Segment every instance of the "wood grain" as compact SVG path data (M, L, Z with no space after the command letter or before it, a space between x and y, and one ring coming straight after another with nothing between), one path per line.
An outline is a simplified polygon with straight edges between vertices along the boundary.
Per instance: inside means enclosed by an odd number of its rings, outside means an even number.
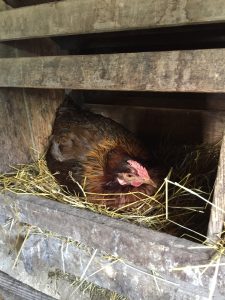
M81 242L86 245L126 259L138 266L146 268L150 267L165 271L165 274L170 275L170 267L192 260L193 264L205 261L209 258L212 251L210 249L203 251L201 257L199 257L200 249L189 250L189 247L196 245L192 242L148 229L132 224L105 216L83 209L74 208L69 205L63 204L36 196L5 193L7 194L0 194L0 205L2 214L16 217L13 212L17 211L18 221L38 226L44 229L49 230L64 236L69 236L76 241ZM180 274L174 274L176 278ZM166 250L167 256L164 256ZM152 254L157 252L157 255Z
M164 26L172 26L201 23L224 21L225 15L224 11L225 5L223 0L212 1L210 0L182 0L178 1L158 0L118 0L114 1L106 0L75 0L73 1L63 1L44 4L37 6L33 6L2 12L0 18L0 40L22 39L26 38L91 33L113 31L119 31L135 29L141 29Z
M48 144L48 139L51 134L52 126L54 119L56 110L63 98L63 92L60 99L60 91L57 92L48 90L38 90L4 89L0 89L0 145L1 143L0 152L1 161L0 170L2 172L9 171L11 165L30 162L32 160L37 158L37 156L45 151Z
M19 281L0 271L0 300L1 298L1 289L6 290L8 297L9 295L13 298L10 299L14 299L13 297L18 300L20 299L27 300L51 300L55 299L34 289L31 287ZM7 298L3 298L3 300L5 299Z
M192 93L178 92L180 93L172 92L168 93L158 92L139 92L131 91L133 92L115 91L103 91L85 90L81 92L86 103L90 104L105 105L122 105L132 107L138 107L153 108L157 109L162 108L168 109L195 110L207 111L216 112L220 112L225 111L225 94L207 93ZM75 98L77 91L73 91Z
M183 271L173 271L173 267L208 264L211 258L213 249L199 247L199 244L148 229L132 224L88 211L84 209L77 209L73 207L39 197L28 195L0 194L0 208L3 215L15 218L19 222L31 224L39 227L44 230L52 231L65 237L70 237L75 240L95 249L117 256L130 265L141 270L147 274L153 270L157 271L157 276L162 276L167 289L171 289L172 293L176 293L177 288L183 290L185 294L193 290L196 295L206 295L208 290L210 280L214 273L214 268L208 268L207 271L200 275L200 269L191 270L191 268ZM218 283L218 287L214 294L219 297L225 294L225 269L222 265L219 270ZM119 284L123 286L123 279ZM186 299L193 299L193 296Z
M183 271L175 271L172 267L207 264L211 260L212 249L199 247L199 244L148 229L132 224L94 213L84 209L79 209L61 203L30 195L18 195L6 193L0 195L0 205L1 215L14 218L16 221L37 226L42 230L51 231L62 237L69 237L81 243L80 247L73 249L70 257L70 249L65 248L67 252L64 258L67 272L80 276L83 272L84 268L90 261L90 251L88 257L82 244L98 250L97 254L88 269L86 276L101 268L106 263L101 255L110 254L119 258L118 263L111 265L112 272L104 271L94 274L87 280L106 288L124 294L130 299L147 299L152 296L152 299L161 299L164 294L174 299L195 299L195 296L206 298L209 292L209 284L215 268L209 268L201 275L201 269L190 267ZM63 243L59 240L59 248L53 244L51 249L51 238L54 234L50 236L40 235L40 238L45 239L42 249L39 244L34 241L33 245L27 241L25 247L33 257L36 266L35 273L48 271L48 267L44 252L50 253L51 268L62 269L61 257L59 253ZM225 275L225 269L222 265L219 270L218 286L214 295L219 299L225 295L224 285ZM41 253L28 250L38 246ZM156 275L151 271L156 271ZM156 279L158 284L154 284Z
M212 239L216 240L220 237L222 232L225 228L225 134L224 132L223 140L221 148L219 163L217 175L214 192L213 203L217 206L211 208L211 214L208 229L208 237ZM219 210L222 209L223 211Z
M225 70L225 49L213 49L209 50L181 51L145 53L110 54L98 55L58 56L23 58L18 58L0 59L0 87L6 87L57 88L85 89L102 90L125 90L148 91L165 91L208 92L225 92L224 76Z
M165 108L132 106L122 105L111 105L89 104L88 107L93 111L104 115L105 116L113 119L127 128L150 146L154 143L160 143L160 141L169 139L169 145L175 144L179 145L183 144L190 145L207 143L205 144L214 144L218 142L222 139L224 129L225 117L225 112L221 111L214 111L187 109Z
M30 162L45 151L51 131L51 127L53 122L56 110L64 96L63 90L35 90L2 88L0 91L0 153L1 162L0 167L0 172L6 172L12 169L9 167L16 164L26 163ZM0 44L0 57L10 58L9 57L29 56L46 55L47 53L57 55L60 50L54 42L47 39L43 40L39 40L33 41L31 40L26 42L20 41L16 41Z

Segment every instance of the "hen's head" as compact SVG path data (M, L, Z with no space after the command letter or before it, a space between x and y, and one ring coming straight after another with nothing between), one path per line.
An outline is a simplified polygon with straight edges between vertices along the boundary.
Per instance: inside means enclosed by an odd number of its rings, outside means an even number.
M130 158L128 154L124 152L119 149L115 149L108 154L107 168L107 172L113 176L115 182L119 183L120 186L129 186L138 187L144 184L149 185L150 185L156 189L157 185L151 178L148 171L147 170L138 160Z
M150 177L148 172L146 168L144 167L138 162L134 160L127 160L126 165L126 170L123 172L119 172L116 179L119 183L119 184L123 186L126 185L130 185L136 187L138 187L142 185L143 184L148 184L154 187L156 187L156 185L152 179Z

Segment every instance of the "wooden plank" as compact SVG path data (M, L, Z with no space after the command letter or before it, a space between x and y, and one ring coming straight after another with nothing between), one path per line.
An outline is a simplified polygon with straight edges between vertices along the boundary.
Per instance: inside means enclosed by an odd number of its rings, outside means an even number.
M83 90L82 94L87 104L108 105L125 105L130 107L135 106L149 108L178 109L191 111L192 110L210 111L212 112L225 111L225 94L196 93L188 93L182 92L178 93L174 92L167 93L159 92L143 92L109 91L105 91ZM73 91L75 98L77 91Z
M194 299L195 296L208 297L208 290L207 286L197 286L197 284L190 289L190 283L180 282L174 282L161 280L158 276L154 278L151 274L148 269L141 269L124 261L119 261L110 262L100 253L90 249L86 250L75 246L66 242L65 238L59 236L56 238L48 236L31 234L23 247L22 254L20 258L24 265L31 269L32 275L41 273L43 277L50 270L57 270L58 275L64 273L68 275L81 277L86 267L90 261L92 253L96 253L86 273L85 279L103 288L109 289L111 291L116 292L130 300L145 299L147 294L149 299L154 299L154 295L159 295L163 298L166 294L169 299L179 300L188 297L184 299ZM72 300L77 299L82 300L74 292L77 286L71 286L71 281L67 295L60 293L60 284L55 283L56 289L55 294L60 295L60 299ZM100 300L110 299L110 296L102 296ZM160 293L154 281L157 280L160 287ZM64 258L64 271L62 264L62 254ZM92 295L94 299L99 300L99 298ZM215 296L221 295L216 291ZM68 297L72 293L74 297ZM101 269L103 269L99 272L95 272ZM54 277L60 277L56 275Z
M87 210L82 209L78 209L39 197L28 195L17 195L16 194L0 194L0 202L1 214L7 215L12 217L23 223L28 223L59 234L66 237L69 237L88 246L120 257L140 267L163 272L164 275L174 279L181 279L184 274L181 272L171 272L171 268L182 265L188 265L203 264L209 261L213 249L199 249L195 243L182 239L148 229L132 224L97 214ZM186 273L187 277L187 282L194 279Z
M177 144L177 145L186 144L214 144L220 141L223 136L225 120L225 112L184 109L165 108L132 106L122 105L110 105L88 104L87 106L93 111L101 114L112 119L123 125L136 135L151 147L155 143L159 143L163 140L169 139L170 145Z
M26 225L20 223L14 222L10 231L0 227L0 240L2 245L0 249L0 270L19 280L26 278L26 283L36 289L40 289L39 286L44 287L44 291L54 297L57 295L61 299L73 300L76 299L89 299L86 294L84 298L76 295L83 292L76 289L76 285L71 285L76 276L81 277L87 265L89 265L84 277L87 281L120 294L126 297L130 300L145 299L155 299L155 294L161 299L166 295L168 299L188 299L192 300L197 296L207 298L208 294L207 277L204 277L204 286L199 286L197 282L201 284L201 278L195 281L195 285L190 286L190 282L180 281L171 282L169 278L161 278L157 275L152 277L151 271L146 268L140 268L124 260L120 260L112 262L108 260L104 253L87 247L72 241L64 237L48 232L46 233L42 228L38 229L34 227L25 243L23 244L22 251L15 269L11 269L18 252L14 247L22 231L26 233L28 229ZM89 295L95 299L100 300L111 299L109 295L101 297L94 297L93 292ZM215 290L215 296L219 297L220 292ZM91 257L95 253L93 260L89 264ZM157 287L156 281L160 287L160 291ZM66 278L69 279L65 285ZM11 249L9 256L8 249ZM6 259L7 264L3 263Z
M10 170L10 165L29 162L39 154L44 152L47 146L48 138L51 133L52 125L55 115L56 110L64 97L62 90L38 90L12 89L2 88L0 91L0 153L1 162L0 167L0 172L5 172ZM57 55L60 50L54 42L48 39L40 40L35 41L31 40L27 41L16 41L0 44L0 57L9 58L7 57L29 56L46 55L47 53Z
M175 91L198 92L225 92L224 76L225 72L225 49L213 49L209 50L181 51L146 53L137 53L117 54L65 56L61 56L8 59L0 59L0 87L6 87L58 88L86 89L100 90L125 90L148 91Z
M11 300L12 299L20 300L18 299L25 300L51 300L55 299L41 292L36 290L29 286L19 281L0 271L0 298L1 300L1 295L5 295L6 293L7 297L11 296ZM3 300L8 299L8 298L3 298Z
M191 291L200 295L206 295L208 289L214 272L214 268L208 268L203 274L199 268L193 270L189 267L183 271L175 271L172 269L181 266L192 266L208 264L213 253L211 248L202 248L197 244L184 239L180 239L163 233L153 231L142 227L101 215L82 209L77 209L73 207L39 197L28 195L18 195L6 193L0 195L0 204L1 214L14 218L19 222L31 224L39 227L43 230L49 230L65 237L69 237L76 241L80 242L89 247L108 253L118 257L133 268L134 272L132 278L138 270L144 274L154 272L165 281L166 286L172 290L175 294L184 292L186 296ZM218 287L214 294L219 297L225 294L225 268L221 266L218 275ZM150 278L143 276L145 287ZM121 271L120 265L114 269L117 274ZM184 299L193 299L193 296ZM126 275L126 269L122 268ZM199 291L195 289L198 285ZM128 272L130 277L132 273Z
M224 231L225 227L225 214L222 212L225 211L225 134L224 132L223 140L221 148L220 157L217 175L214 192L213 203L217 206L211 208L211 212L209 224L208 229L208 237L212 239L218 239L221 235L222 231ZM223 211L219 210L222 209Z
M224 14L225 5L223 0L212 1L210 0L188 0L172 1L164 0L121 0L113 1L91 0L75 0L73 1L65 1L21 8L16 10L2 12L0 16L0 40L25 39L23 38L38 37L91 33L111 31L119 31L135 29L144 29L153 27L168 26L173 26L206 22L223 22L225 18L225 12Z
M46 90L38 90L4 89L0 89L0 145L1 143L0 152L1 161L0 170L2 172L10 171L10 166L12 165L30 162L32 159L36 159L39 154L43 153L46 149L51 132L56 110L60 104L64 96L62 91Z
M103 296L98 295L92 290L89 296L81 289L77 289L77 285L70 284L76 279L73 277L81 277L84 272L87 265L90 264L86 271L84 279L88 282L110 290L124 296L129 300L146 299L154 299L157 294L160 300L166 295L168 299L181 300L179 299L192 300L197 296L207 298L208 294L208 287L206 283L208 279L204 277L206 281L204 286L192 285L183 281L172 282L164 277L152 276L150 270L137 267L124 260L112 261L106 258L104 254L72 241L62 236L56 235L51 232L45 233L41 227L38 235L38 228L33 228L35 233L30 233L28 238L24 244L16 267L12 271L12 267L18 252L14 247L23 229L27 233L27 226L20 223L14 223L11 231L2 229L3 235L0 234L0 240L2 245L0 249L0 269L16 279L22 281L26 280L26 283L36 289L43 287L44 291L54 297L58 296L59 299L74 300L81 300L94 299L99 300L112 299L108 293ZM220 292L215 290L215 296L219 297ZM95 252L93 259L89 264L91 257ZM157 289L156 280L161 290ZM5 298L8 300L19 300L17 299ZM42 229L42 234L39 233ZM201 279L199 278L198 284Z

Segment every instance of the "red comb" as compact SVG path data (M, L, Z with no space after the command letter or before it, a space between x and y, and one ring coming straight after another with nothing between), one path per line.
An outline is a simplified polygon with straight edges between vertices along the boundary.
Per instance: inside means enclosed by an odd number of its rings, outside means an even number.
M130 160L126 161L130 164L130 166L134 168L137 172L140 177L147 179L149 179L149 175L146 169L147 168L145 168L140 164L136 161Z

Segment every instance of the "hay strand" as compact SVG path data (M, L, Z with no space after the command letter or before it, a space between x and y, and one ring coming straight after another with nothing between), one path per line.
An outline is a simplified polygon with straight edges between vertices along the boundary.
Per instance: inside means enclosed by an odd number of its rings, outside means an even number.
M65 187L59 186L54 177L48 169L44 157L40 157L36 162L25 165L14 166L9 174L0 174L0 192L8 191L19 194L29 194L44 197L79 208L86 208L92 211L112 217L118 218L158 230L164 230L169 226L171 229L172 219L176 224L179 218L185 221L180 228L184 227L191 222L193 222L192 217L197 214L204 214L208 206L204 204L211 204L211 198L219 154L219 145L209 146L210 145L189 147L185 146L176 150L161 149L158 154L161 158L163 164L170 165L170 170L164 182L154 195L150 196L139 192L125 194L131 194L138 200L134 203L131 203L119 208L113 210L108 208L104 205L89 203L87 198L95 193L85 191L85 179L83 185L77 183L73 177L72 180L78 184L82 191L82 197L70 194ZM103 195L106 200L108 195L110 201L112 195L116 196L121 194L95 194L101 200ZM203 202L196 201L198 197ZM177 234L175 229L172 233Z

